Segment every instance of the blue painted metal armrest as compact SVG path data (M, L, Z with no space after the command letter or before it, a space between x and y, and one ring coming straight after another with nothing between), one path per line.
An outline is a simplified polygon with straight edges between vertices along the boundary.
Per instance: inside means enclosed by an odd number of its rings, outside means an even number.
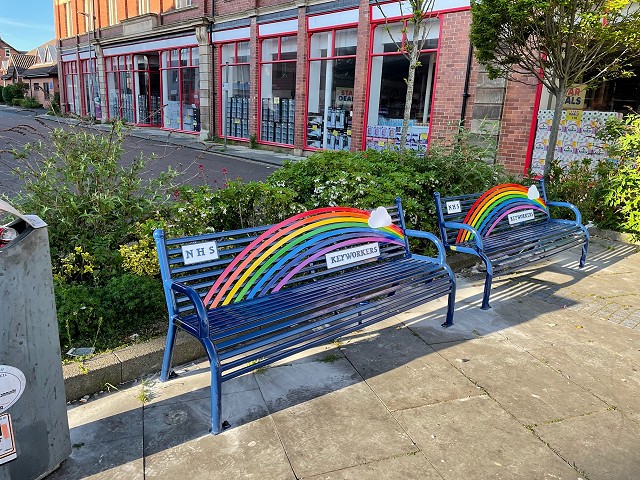
M415 230L406 230L405 233L409 237L421 238L431 240L436 246L438 250L438 256L437 261L441 264L446 264L446 255L444 247L439 239L432 233ZM419 257L423 257L425 256L417 256ZM429 256L424 258L430 258Z
M171 289L179 293L186 295L193 304L199 319L200 333L200 338L204 338L208 337L209 328L208 323L208 319L205 307L199 295L194 289L179 282L172 282L170 285Z
M582 225L582 222L581 215L577 207L572 204L567 202L551 201L547 201L547 206L559 207L568 208L572 210L575 215L575 222L578 224Z
M473 234L473 238L479 250L482 251L484 250L483 240L481 234L474 228L469 225L463 223L455 222L443 222L443 226L446 228L459 229L463 229L468 231Z

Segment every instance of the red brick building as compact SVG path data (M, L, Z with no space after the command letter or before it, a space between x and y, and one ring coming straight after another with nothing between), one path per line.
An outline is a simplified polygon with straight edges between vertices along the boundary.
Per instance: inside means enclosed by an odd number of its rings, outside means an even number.
M54 0L56 31L59 40L61 102L66 112L104 119L119 117L134 125L147 126L247 142L254 136L258 144L300 152L321 149L393 148L398 142L405 98L408 63L395 44L406 41L406 14L395 1L378 5L367 0L308 1L270 0L119 0ZM532 147L530 140L537 87L492 80L476 65L469 43L470 0L436 0L429 22L428 38L417 70L408 146L423 151L430 141L445 138L456 131L461 120L474 131L487 130L499 140L499 160L514 172L524 172Z

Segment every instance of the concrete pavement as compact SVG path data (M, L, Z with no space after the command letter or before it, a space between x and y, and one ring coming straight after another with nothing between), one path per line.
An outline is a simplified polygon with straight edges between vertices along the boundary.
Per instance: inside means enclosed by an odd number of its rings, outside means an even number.
M166 383L157 382L157 375L68 407L73 454L49 479L160 479L187 476L190 480L207 479L533 479L634 480L640 478L640 256L637 246L594 239L585 270L577 269L578 250L495 281L491 311L481 311L482 279L479 275L460 276L454 327L444 330L439 326L445 313L445 300L431 303L317 349L223 384L223 416L232 426L218 436L209 435L209 374L206 362L192 363L178 369L179 377Z

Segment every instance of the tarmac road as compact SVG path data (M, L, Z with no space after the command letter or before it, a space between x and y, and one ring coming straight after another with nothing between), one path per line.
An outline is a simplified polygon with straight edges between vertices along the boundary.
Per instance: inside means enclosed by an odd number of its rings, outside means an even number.
M154 154L158 157L150 162L150 169L145 175L154 176L170 167L184 172L179 180L196 185L205 182L215 187L224 183L225 176L231 179L239 178L245 181L263 180L278 167L263 163L189 148L185 146L169 144L161 137L148 139L129 136L124 143L125 154L122 159L129 160L142 154L148 157ZM0 105L0 194L4 193L10 197L20 189L21 183L10 171L15 164L12 156L7 150L18 149L27 143L41 140L47 142L51 129L56 127L55 122L45 122L35 117L45 111L21 110ZM61 123L59 127L70 128L65 124ZM91 130L92 134L100 131Z

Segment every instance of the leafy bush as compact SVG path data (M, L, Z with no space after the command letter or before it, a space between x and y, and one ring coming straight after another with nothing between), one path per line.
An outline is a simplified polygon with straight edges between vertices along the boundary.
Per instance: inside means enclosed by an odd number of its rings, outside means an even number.
M20 99L24 98L25 94L28 90L28 85L24 83L17 83L5 86L2 91L2 95L4 100L7 104L14 104L12 99Z
M426 156L410 151L381 151L369 150L361 152L324 151L302 161L288 163L269 177L267 183L283 188L287 187L295 192L294 201L307 209L328 205L346 205L366 209L392 204L396 195L402 198L408 226L432 232L436 232L434 192L438 191L443 195L453 195L484 190L490 186L509 179L502 166L489 164L481 159L491 156L486 149L473 143L467 134L463 133L447 144L434 145Z
M110 135L92 134L79 130L52 130L50 144L42 142L27 145L23 150L14 152L16 166L15 171L24 182L23 191L15 201L23 210L35 213L48 223L53 262L59 262L78 245L94 257L97 276L108 276L117 272L119 267L118 247L133 239L130 232L131 226L157 215L157 210L166 205L175 186L171 182L177 173L170 170L153 179L142 181L141 174L146 170L150 159L140 156L125 165L122 159L122 143L125 134L121 123L113 123Z
M3 92L2 94L4 87L5 86L0 85L0 103L4 103Z
M22 106L22 103L23 99L18 98L14 98L11 100L11 104L14 106Z
M37 101L38 100L33 97L28 97L20 100L20 105L26 108L41 108L42 104Z
M147 336L157 330L158 323L164 325L166 310L162 285L159 279L124 273L113 277L103 285L93 285L85 283L56 284L55 289L56 304L61 341L64 351L71 347L94 346L99 349L112 348L126 342L133 333Z
M54 115L59 115L61 114L60 101L60 94L59 92L55 92L53 96L53 98L50 103L49 112L47 113Z

